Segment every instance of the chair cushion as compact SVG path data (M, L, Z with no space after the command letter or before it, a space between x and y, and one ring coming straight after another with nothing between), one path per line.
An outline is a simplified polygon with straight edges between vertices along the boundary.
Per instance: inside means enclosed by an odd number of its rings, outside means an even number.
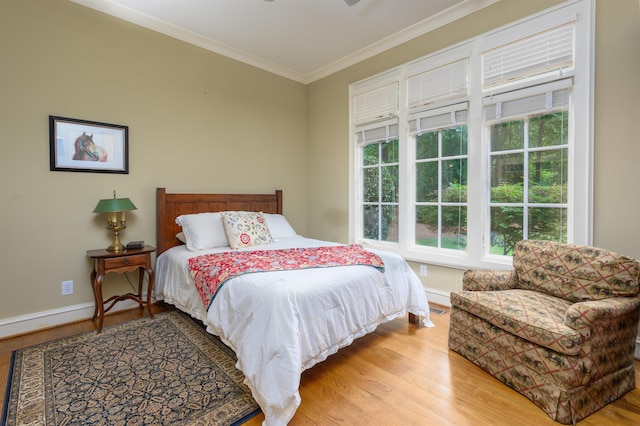
M461 291L451 293L451 304L456 306L524 339L564 354L575 355L580 352L582 341L581 335L575 330L567 326L564 321L566 311L572 303L566 300L538 292L526 290L515 289L498 291Z
M635 295L638 291L638 279L640 268L637 260L606 250L592 247L558 243L547 241L526 240L517 243L514 250L513 265L518 277L518 288L539 291L574 302L605 299L612 297Z

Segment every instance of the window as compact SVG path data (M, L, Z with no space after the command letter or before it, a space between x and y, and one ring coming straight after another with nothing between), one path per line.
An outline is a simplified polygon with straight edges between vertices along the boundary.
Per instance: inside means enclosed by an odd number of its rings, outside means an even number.
M437 110L410 121L415 149L415 225L414 239L416 245L457 250L466 250L467 242L467 165L468 161L466 111L466 105L464 110L441 111Z
M397 129L398 125L394 123L362 131L361 149L362 157L362 211L363 237L372 240L398 242L398 215L399 161L398 157L399 151Z
M569 117L568 106L569 94L568 89L555 90L544 85L532 89L538 94L528 96L518 91L509 94L512 100L502 102L486 98L485 120L489 129L488 135L490 174L489 204L490 208L490 252L495 254L510 255L516 242L525 239L537 239L567 242L568 182L568 127ZM567 80L558 83L569 85ZM513 112L505 115L504 110Z
M538 239L591 244L592 186L592 58L591 1L580 0L557 7L350 86L353 160L351 168L353 201L350 207L351 239L399 253L407 259L459 267L493 267L510 263L514 243L522 239Z

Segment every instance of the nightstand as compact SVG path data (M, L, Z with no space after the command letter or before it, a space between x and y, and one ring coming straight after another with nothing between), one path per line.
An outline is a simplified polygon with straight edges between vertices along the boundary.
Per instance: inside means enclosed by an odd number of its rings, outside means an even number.
M152 246L146 245L143 248L126 250L119 252L111 252L104 249L88 250L87 255L94 260L94 268L91 274L91 281L93 288L95 300L95 306L93 318L99 317L98 328L98 334L102 329L104 314L110 310L118 301L129 299L133 300L139 304L143 310L145 303L150 317L153 318L151 307L151 298L154 282L154 273L151 262L151 253L155 252L156 248ZM122 273L134 271L139 269L138 294L130 293L122 295L115 295L103 302L102 285L105 275L109 273ZM143 300L142 289L145 270L148 275L148 285L146 302ZM110 305L105 309L106 304Z

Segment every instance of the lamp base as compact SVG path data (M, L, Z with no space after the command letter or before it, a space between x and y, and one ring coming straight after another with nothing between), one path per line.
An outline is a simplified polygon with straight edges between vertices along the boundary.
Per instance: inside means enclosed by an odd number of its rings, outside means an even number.
M106 250L110 252L119 252L124 251L124 245L120 244L119 245L113 244L111 244Z
M119 231L113 231L114 233L114 238L112 243L106 250L110 252L119 252L124 251L125 247L120 241L119 236Z

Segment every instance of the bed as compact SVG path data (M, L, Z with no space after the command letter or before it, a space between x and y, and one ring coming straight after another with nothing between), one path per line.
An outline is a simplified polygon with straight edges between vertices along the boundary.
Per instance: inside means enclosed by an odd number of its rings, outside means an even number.
M156 299L169 303L204 323L210 333L216 335L235 351L238 359L237 366L245 376L245 381L265 416L265 426L287 425L300 403L299 386L302 372L364 335L373 331L380 324L408 314L410 319L419 325L432 326L426 294L418 278L402 258L392 253L372 250L364 250L377 265L356 262L348 266L319 267L246 273L227 279L205 300L202 287L201 275L192 268L206 259L228 256L280 255L292 251L297 253L323 251L350 249L341 244L305 238L295 232L282 213L282 191L278 190L271 194L201 194L167 193L165 188L157 188L157 226ZM265 219L270 239L256 245L231 249L228 245L239 244L228 228L226 237L220 235L220 228L204 230L195 220L207 219L207 227L220 216L227 226L230 216L236 212L261 212L257 217Z

